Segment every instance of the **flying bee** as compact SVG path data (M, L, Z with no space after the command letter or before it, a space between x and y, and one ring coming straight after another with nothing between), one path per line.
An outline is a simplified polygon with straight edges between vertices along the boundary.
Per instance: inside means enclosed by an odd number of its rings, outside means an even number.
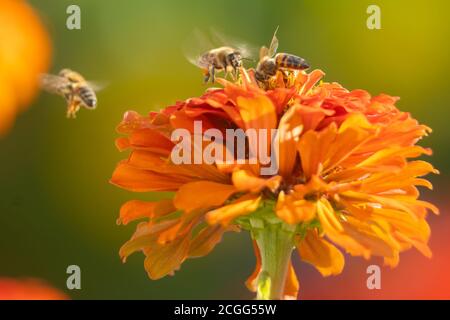
M92 110L96 108L97 104L97 99L95 91L100 89L98 86L86 81L82 75L69 69L63 69L56 75L46 74L42 75L40 80L42 89L50 93L56 94L64 97L67 103L67 112L66 114L67 118L76 118L77 113L81 107Z
M242 65L242 60L250 60L250 49L248 45L234 41L230 41L215 30L211 30L213 38L209 38L197 30L195 30L193 35L191 35L191 39L185 43L185 54L190 62L204 71L204 82L206 83L210 82L214 84L217 71L225 71L225 78L230 73L234 80L237 78L239 69ZM200 54L196 53L192 54L192 50L199 50Z
M269 48L264 46L260 49L259 58L260 59L257 65L255 75L256 80L262 83L266 83L272 76L275 76L278 70L282 71L287 70L305 70L309 68L309 64L302 58L291 54L285 53L276 53L279 43L276 35L278 27L274 34Z
M242 64L242 59L240 51L231 47L224 46L214 49L210 50L204 53L200 56L198 60L197 65L202 68L205 72L204 82L207 83L210 79L213 84L215 81L215 72L223 70L225 71L225 77L231 71L234 78L237 77L238 69Z

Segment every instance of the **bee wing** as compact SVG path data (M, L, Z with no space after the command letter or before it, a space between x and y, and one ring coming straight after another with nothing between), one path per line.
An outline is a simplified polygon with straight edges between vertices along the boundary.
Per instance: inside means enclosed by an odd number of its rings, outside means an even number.
M86 84L96 92L100 91L108 87L109 83L108 83L104 81L87 81Z
M211 40L203 33L200 30L196 29L190 33L184 43L182 47L183 53L187 60L194 65L201 68L206 68L209 66L201 58L202 55L215 47Z
M261 60L265 57L268 56L269 52L269 49L265 46L263 46L260 48L259 55L260 60Z
M225 35L216 29L215 28L211 28L210 32L215 43L217 47L224 46L228 46L237 49L240 53L243 59L251 60L255 57L257 52L258 52L257 47L243 40L232 37Z
M48 92L53 94L62 95L66 94L68 89L70 85L70 81L67 79L59 76L48 74L42 74L39 79L40 87L44 90Z
M276 34L278 30L279 26L278 26L275 31L271 42L270 47L268 50L268 54L270 57L274 56L277 51L279 43L278 38L277 39Z

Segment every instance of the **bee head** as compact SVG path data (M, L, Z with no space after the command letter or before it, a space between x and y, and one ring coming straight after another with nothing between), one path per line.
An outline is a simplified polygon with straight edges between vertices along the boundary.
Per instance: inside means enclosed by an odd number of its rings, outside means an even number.
M262 73L268 76L273 76L275 75L277 70L277 66L275 60L273 59L267 58L263 60L258 64L257 69Z
M274 59L266 57L259 61L259 62L256 68L255 77L258 81L263 82L267 80L276 74L278 68Z
M234 68L237 68L241 66L241 62L242 58L240 52L236 51L234 52L229 54L227 57L228 60L230 65Z

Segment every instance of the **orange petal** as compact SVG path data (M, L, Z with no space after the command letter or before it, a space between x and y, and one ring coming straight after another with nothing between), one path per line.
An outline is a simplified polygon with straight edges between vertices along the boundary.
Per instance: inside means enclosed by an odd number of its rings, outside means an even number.
M133 148L142 149L155 152L166 156L170 155L171 150L174 146L174 143L160 132L154 129L147 128L135 131L129 135L129 143Z
M137 200L132 200L127 202L121 207L120 212L120 217L118 220L118 224L122 223L125 225L132 221L142 218L148 218L159 217L166 214L173 212L176 210L171 199L167 200L163 200L155 202L148 202Z
M311 105L304 102L297 104L298 108L297 113L301 119L303 127L303 131L306 132L310 130L316 130L319 125L322 121L328 115L333 115L334 111L326 109L323 109L318 106L321 102L317 106L314 104Z
M237 99L237 106L247 129L253 129L257 131L257 145L252 144L249 146L253 155L257 155L258 146L262 145L264 143L267 147L267 151L270 152L270 148L269 148L272 138L270 129L275 129L277 125L277 116L274 104L270 99L264 95L256 95L258 96L247 98L240 95ZM259 136L259 129L267 129L267 133L264 137L264 141L260 141Z
M290 261L286 277L284 292L284 296L283 299L286 300L297 300L298 294L300 287L300 285L291 261Z
M412 238L405 235L398 231L396 231L394 235L403 241L410 243L421 253L422 253L425 257L430 258L432 257L432 253L429 247L425 242L418 240Z
M371 253L369 249L344 232L344 228L341 222L337 218L335 213L333 209L327 200L323 199L317 202L317 215L323 229L327 237L335 243L342 247L349 253L355 256L362 256L367 259L370 258Z
M189 251L189 257L201 257L205 256L211 252L217 244L221 241L223 234L227 231L239 231L235 228L225 228L219 225L217 226L213 226L207 227L201 230L192 240Z
M298 241L297 245L297 249L302 259L303 260L313 265L323 276L336 275L341 273L343 269L345 260L343 254L333 245L319 236L317 230L309 230L304 239Z
M423 179L417 179L416 177L422 176L431 173L437 173L433 166L424 161L411 161L413 162L406 163L404 167L394 172L382 172L373 174L368 178L362 180L362 192L375 194L376 193L387 192L387 191L400 189L408 186L415 185L425 186L431 188L433 187L429 182Z
M339 128L338 134L333 142L330 146L323 162L324 170L331 170L340 164L357 151L358 148L376 135L376 131L372 125L367 120L363 114L353 114L343 122Z
M177 189L186 182L186 179L171 177L159 174L151 171L138 169L131 166L125 162L120 162L117 166L110 181L113 184L128 190L137 192L156 191L173 191Z
M253 242L253 247L255 255L256 261L256 263L255 268L253 272L248 278L245 283L248 289L252 292L256 292L257 290L257 282L259 274L261 270L262 262L259 248L258 247L257 243L254 239Z
M286 195L282 190L278 197L278 199L275 212L278 217L283 220L290 224L295 224L312 220L316 214L316 207L315 203L302 199L295 199L295 197L291 195Z
M158 245L157 240L159 234L164 231L174 226L178 222L175 220L168 220L170 221L165 221L155 224L144 222L140 223L137 228L131 239L126 242L119 250L119 254L122 260L125 262L128 256L134 253L134 252L142 250L146 248L152 248Z
M297 145L301 160L303 170L306 178L310 178L313 175L319 174L323 168L323 165L326 159L325 157L337 135L337 130L336 125L332 124L320 132L313 131L309 131L302 135Z
M364 221L348 216L347 218L347 222L343 223L344 229L344 233L351 237L356 241L366 248L368 248L371 254L378 256L386 257L391 259L395 257L400 249L400 246L393 236L386 230L390 228L385 221L379 221L376 224Z
M439 214L439 209L429 202L418 200L413 196L407 194L403 195L401 194L399 195L394 193L390 194L384 193L386 194L376 195L352 191L348 191L341 194L342 197L357 201L361 201L369 203L373 203L377 204L385 209L392 209L397 210L404 211L410 214L419 218L423 218L424 214L427 212L423 209L431 210L434 214Z
M296 105L289 108L282 117L279 124L277 134L275 140L278 145L275 149L279 173L281 176L287 177L291 174L297 159L296 144L303 130L302 120L298 112L300 105Z
M198 213L194 215L182 216L181 218L175 219L176 223L172 226L160 232L157 239L158 244L163 245L173 241L178 238L183 237L192 230L193 226L199 221Z
M261 200L261 196L251 195L245 195L234 202L230 204L209 212L206 215L206 219L208 223L213 224L221 223L223 225L227 225L234 219L240 216L249 214L257 210L259 206Z
M146 257L144 262L144 266L149 276L153 281L161 278L176 271L188 256L190 241L190 237L189 235L163 245L160 244L150 249L145 251Z
M356 165L356 167L364 167L379 166L383 164L392 162L394 158L395 159L400 158L402 159L419 157L423 154L431 155L431 150L423 148L419 146L415 146L401 147L393 146L393 147L381 150L375 153L361 162Z
M139 169L143 169L171 176L180 177L188 177L190 178L219 181L227 181L226 177L217 170L213 165L201 164L184 164L174 165L171 161L154 152L145 150L134 150L129 157L128 164Z
M299 90L299 94L305 94L309 92L315 85L318 82L322 79L325 74L322 70L318 69L313 70L310 74L308 74L305 82L304 82ZM301 73L298 74L300 75L296 81L298 86L301 82L303 81L300 79L304 79L305 78L301 76Z
M343 231L343 227L330 203L325 199L321 199L321 200L317 202L317 215L321 223L322 227L327 230L334 230L338 232L342 232Z
M115 144L117 148L119 151L123 151L127 149L131 146L128 138L126 137L121 137L116 139Z
M174 204L176 208L189 212L199 209L206 209L223 204L231 195L237 191L233 185L222 184L209 181L198 181L184 184L177 192L174 199Z
M273 191L279 187L281 180L281 176L275 176L268 179L264 179L256 176L251 172L247 170L235 170L232 174L232 181L234 185L238 191L248 191L256 193L267 187L269 189Z

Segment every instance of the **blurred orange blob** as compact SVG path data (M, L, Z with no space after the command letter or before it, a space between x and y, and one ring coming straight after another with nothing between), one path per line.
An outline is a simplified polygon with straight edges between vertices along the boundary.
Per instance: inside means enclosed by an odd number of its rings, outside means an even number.
M38 90L38 79L39 75L47 70L50 64L51 50L51 46L50 39L45 29L38 16L34 11L25 1L19 0L0 0L0 136L5 134L12 126L18 113L24 110L31 102Z
M33 279L25 279L21 280L6 278L0 278L0 300L65 300L69 298L66 295L58 290L51 287L39 280Z

